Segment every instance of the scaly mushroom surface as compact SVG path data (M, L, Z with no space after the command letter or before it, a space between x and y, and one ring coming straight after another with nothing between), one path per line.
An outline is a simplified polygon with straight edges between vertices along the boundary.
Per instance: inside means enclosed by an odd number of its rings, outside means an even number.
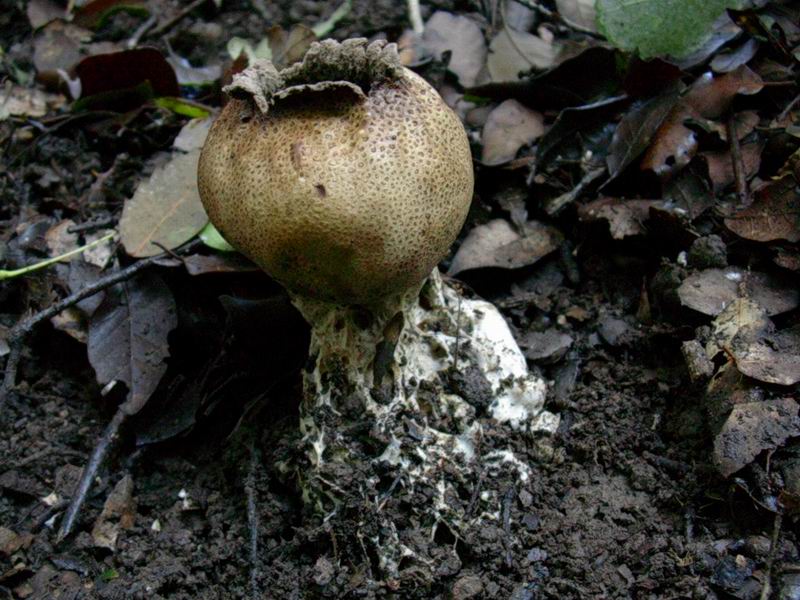
M436 560L427 555L418 535L432 536L441 525L460 538L484 523L497 521L503 492L493 479L525 485L531 469L510 450L497 450L504 426L532 434L554 432L559 418L543 410L546 383L528 372L526 362L501 315L490 303L468 298L442 280L436 267L464 223L473 192L473 171L468 142L461 122L426 81L400 65L394 44L362 40L314 43L302 62L279 72L267 61L256 62L225 88L232 98L212 128L201 155L198 176L200 194L210 218L227 240L287 288L295 305L312 327L310 350L313 366L305 372L299 423L305 452L293 466L305 503L343 535L353 535L372 546L385 577L396 581L404 558L433 577ZM388 503L401 504L409 522L394 523ZM494 437L493 450L483 450L487 436Z

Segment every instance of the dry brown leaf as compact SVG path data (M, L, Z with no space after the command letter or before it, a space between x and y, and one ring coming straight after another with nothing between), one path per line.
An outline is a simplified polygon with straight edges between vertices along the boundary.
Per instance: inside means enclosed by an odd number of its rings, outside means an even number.
M534 69L547 69L554 65L560 48L552 42L527 32L521 32L506 28L498 33L492 40L490 44L487 66L492 82L515 81L519 79L519 74Z
M768 183L754 192L755 199L751 205L724 220L726 227L739 236L750 240L763 242L784 239L791 242L800 242L800 195L794 175L788 174Z
M297 24L288 32L281 27L276 25L267 30L267 37L272 54L272 62L279 70L301 60L310 46L317 38L313 31L305 25Z
M731 475L751 462L761 451L779 448L788 438L800 435L800 420L798 420L798 404L791 398L742 403L735 406L714 441L714 462L720 473L726 477Z
M530 109L513 99L505 101L492 110L487 119L483 131L483 147L481 161L488 165L498 165L514 159L519 149L531 143L545 132L543 116L538 112Z
M597 32L595 0L556 0L556 6L560 15L567 24L574 25L582 29L590 31Z
M601 198L579 207L578 213L581 221L591 221L603 219L608 221L610 233L614 239L622 239L628 236L645 234L647 230L643 224L649 217L650 208L663 205L663 201L647 200L622 200L614 198Z
M50 85L55 85L60 81L59 70L68 72L80 61L83 56L82 44L90 40L92 36L90 31L81 27L58 20L49 23L36 34L33 41L34 47L33 60L39 79L46 81Z
M188 153L174 155L167 164L157 168L149 179L140 183L133 197L125 202L119 225L121 240L128 254L137 257L152 256L163 252L163 248L174 249L195 236L207 223L208 219L200 200L196 178L199 150Z
M735 181L732 156L730 151L723 152L704 152L700 154L706 161L708 167L709 177L713 185L714 193L722 192ZM761 163L761 153L764 147L759 141L742 145L740 150L746 178L749 179L757 173Z
M50 94L36 88L27 88L7 82L5 89L0 91L0 121L9 116L34 117L42 117L50 111L58 109L66 103L66 98L60 94Z
M114 551L120 531L132 528L135 522L136 512L136 502L133 496L134 483L131 475L125 475L114 487L105 502L101 513L95 521L91 534L95 547L104 548Z
M75 226L74 220L65 219L52 227L46 232L45 237L49 257L56 257L65 254L78 248L79 246L77 233L70 233L69 229ZM60 262L69 263L72 257L62 258Z
M447 51L451 52L448 69L456 75L461 85L465 87L470 87L476 84L486 61L486 45L482 31L474 21L466 17L456 15L443 11L436 11L426 23L423 35L423 43L427 51L439 58Z

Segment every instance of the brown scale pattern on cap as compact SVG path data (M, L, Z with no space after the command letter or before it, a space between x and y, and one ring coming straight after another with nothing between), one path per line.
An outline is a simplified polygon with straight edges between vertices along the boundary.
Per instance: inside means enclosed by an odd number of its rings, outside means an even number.
M464 222L472 196L473 174L468 142L460 120L424 80L409 70L401 69L395 78L373 82L365 96L345 87L299 91L276 101L267 113L258 112L248 100L234 99L227 105L210 132L199 163L199 191L210 218L231 244L288 288L300 294L344 304L371 304L391 293L399 292L423 280L447 251Z

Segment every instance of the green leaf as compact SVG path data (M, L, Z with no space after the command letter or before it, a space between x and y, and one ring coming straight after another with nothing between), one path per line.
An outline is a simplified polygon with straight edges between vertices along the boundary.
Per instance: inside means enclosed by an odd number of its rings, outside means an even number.
M213 224L210 221L199 234L201 241L207 246L213 249L224 252L231 252L235 250L222 236Z
M161 108L172 111L177 114L193 118L203 118L208 117L211 113L211 109L197 103L178 97L165 96L154 99L154 103Z
M100 576L102 580L107 582L115 579L119 577L118 573L114 568L109 568L102 572Z
M630 51L636 51L645 59L659 55L686 56L701 46L713 31L712 23L728 8L739 8L742 0L597 0L598 24L601 32L617 47Z

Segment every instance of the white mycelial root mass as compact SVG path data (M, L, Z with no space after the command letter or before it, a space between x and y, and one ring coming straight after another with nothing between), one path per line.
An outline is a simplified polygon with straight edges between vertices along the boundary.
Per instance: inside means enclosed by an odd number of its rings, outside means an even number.
M457 537L488 519L499 520L502 492L491 484L494 477L522 484L530 478L530 467L509 448L483 449L484 428L501 426L529 433L554 433L560 418L543 410L546 382L528 372L526 362L502 316L491 303L465 298L434 271L420 291L416 289L384 302L380 308L369 310L338 306L297 296L292 300L312 326L310 353L315 367L305 374L305 397L301 410L301 430L308 460L298 471L305 502L331 520L344 506L357 507L363 538L372 542L387 576L396 575L400 559L410 557L429 562L400 531L409 528L393 522L387 503L402 500L408 519L432 535L443 524Z

